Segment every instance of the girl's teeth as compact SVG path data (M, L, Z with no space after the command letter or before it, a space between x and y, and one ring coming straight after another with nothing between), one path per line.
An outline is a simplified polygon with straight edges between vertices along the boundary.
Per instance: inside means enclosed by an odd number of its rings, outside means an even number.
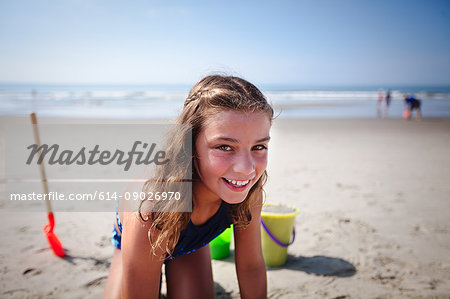
M243 186L247 184L248 184L249 181L241 181L229 180L227 179L228 182L233 185L238 186Z

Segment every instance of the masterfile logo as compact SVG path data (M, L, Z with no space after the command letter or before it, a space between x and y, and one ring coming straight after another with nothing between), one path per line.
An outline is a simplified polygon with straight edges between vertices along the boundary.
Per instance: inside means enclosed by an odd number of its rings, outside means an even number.
M14 124L5 131L5 196L1 196L3 207L8 210L31 211L44 211L43 200L51 200L55 210L64 211L115 211L119 201L138 203L145 200L152 203L189 202L177 206L177 211L184 212L191 209L192 174L190 161L192 144L190 127L185 125L165 124L41 124L37 125L40 137L40 145L34 140L32 124ZM187 159L172 159L168 150L170 144L169 140L178 129L187 132L185 140L181 140ZM174 163L182 163L187 177L164 177L164 167L173 167ZM43 176L48 184L49 192L44 192L42 184ZM41 172L41 165L45 170L45 176ZM135 208L123 208L130 211Z
M147 142L135 141L130 151L126 152L117 149L113 152L107 150L99 151L100 145L96 144L92 150L86 150L86 147L83 147L78 151L67 149L60 151L60 147L57 143L52 145L44 144L40 146L33 144L26 148L32 150L26 162L29 166L32 162L35 156L36 158L37 164L41 164L48 153L49 155L48 164L51 165L57 164L62 165L69 165L73 164L82 165L86 164L91 165L98 164L103 165L107 165L115 162L119 165L124 164L124 170L128 171L132 164L139 165L143 164L148 165L152 163L159 165L166 164L169 160L165 158L166 154L163 150L158 151L153 155L157 143L153 143L149 146ZM143 150L139 152L138 148L141 144Z

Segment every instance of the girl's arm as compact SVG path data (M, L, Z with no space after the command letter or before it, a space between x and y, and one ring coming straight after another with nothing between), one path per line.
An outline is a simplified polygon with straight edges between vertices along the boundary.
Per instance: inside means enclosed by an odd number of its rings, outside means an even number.
M236 269L240 290L241 298L267 298L267 287L266 268L262 253L261 242L260 219L262 204L262 194L260 194L257 202L251 209L252 221L245 229L234 229L235 243L235 255Z
M122 298L159 298L161 269L164 262L160 256L164 256L162 250L158 249L155 256L149 243L148 232L152 221L142 222L138 219L139 216L134 213L124 213L124 217L122 237L122 256L123 272L121 288L121 294ZM152 239L158 237L152 235Z

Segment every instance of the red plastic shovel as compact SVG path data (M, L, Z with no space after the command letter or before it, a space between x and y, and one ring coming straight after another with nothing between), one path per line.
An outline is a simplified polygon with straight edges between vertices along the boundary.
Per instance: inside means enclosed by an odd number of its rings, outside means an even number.
M48 216L49 223L44 226L43 229L48 240L50 246L55 255L60 257L64 257L65 255L62 245L57 235L53 232L55 224L54 216L52 210L50 200L45 196L44 200L46 204ZM35 142L38 147L40 147L40 141L38 129L37 124L37 119L35 113L31 113L30 115L32 126L33 124L33 130ZM43 185L44 193L49 194L45 171L43 163L40 163L40 169L41 177ZM39 150L39 159L41 155L41 150Z

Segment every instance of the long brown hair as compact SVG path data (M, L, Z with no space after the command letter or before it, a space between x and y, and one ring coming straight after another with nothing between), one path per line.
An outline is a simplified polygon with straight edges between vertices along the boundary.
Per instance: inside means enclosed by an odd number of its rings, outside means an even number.
M169 163L158 169L156 177L144 184L143 191L147 193L151 190L179 190L181 194L188 194L187 199L192 197L191 184L182 183L187 180L193 182L200 179L194 161L197 156L195 142L207 119L216 113L229 110L244 112L265 112L272 123L274 113L272 108L262 93L254 85L243 79L231 76L212 75L203 78L190 90L182 111L176 122L177 128L173 130L168 140L166 151ZM163 250L170 256L178 241L180 233L187 225L190 219L191 213L178 211L186 211L188 201L178 202L174 201L153 203L151 210L144 208L144 203L149 201L142 201L139 207L139 216L143 221L152 220L151 228L148 233L153 250L162 246L163 240L168 240ZM251 218L250 208L257 198L263 194L263 187L267 180L267 173L265 170L259 179L250 190L246 198L242 203L230 205L230 213L236 226L246 227L250 222ZM152 237L154 229L158 230L157 237L152 241Z

